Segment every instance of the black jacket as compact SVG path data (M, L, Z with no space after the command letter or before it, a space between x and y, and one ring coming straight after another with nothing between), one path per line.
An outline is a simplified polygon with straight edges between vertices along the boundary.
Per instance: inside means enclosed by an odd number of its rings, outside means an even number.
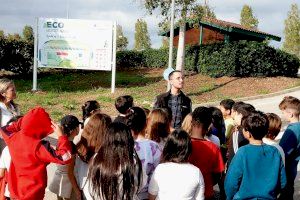
M189 114L192 110L192 103L190 98L185 95L181 90L179 95L181 99L180 106L179 104L180 108L182 117L181 124L187 114ZM168 108L168 102L171 96L171 92L169 90L168 92L161 94L157 96L155 101L154 108Z
M244 136L242 132L241 128L237 128L230 136L228 144L227 157L227 169L228 169L232 160L235 155L235 148L237 149L248 144L249 142ZM237 130L238 132L238 134L234 134Z

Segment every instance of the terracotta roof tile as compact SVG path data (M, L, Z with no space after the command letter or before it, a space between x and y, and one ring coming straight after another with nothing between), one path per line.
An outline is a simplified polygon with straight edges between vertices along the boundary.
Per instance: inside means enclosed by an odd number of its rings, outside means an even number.
M211 18L205 18L201 21L206 22L208 22L209 23L218 25L224 27L228 28L233 27L231 28L236 28L244 30L253 32L261 34L268 35L276 37L279 37L265 32L260 31L255 28L249 28L236 23L225 21L217 19Z
M221 20L212 18L203 18L200 23L210 25L210 26L215 25L219 27L230 28L238 29L255 33L271 37L273 40L280 41L281 39L280 37L275 35L260 31L258 29L254 28L248 28L239 24L231 22ZM179 27L178 25L174 27L174 36L178 35L179 33ZM170 31L166 31L168 32L160 33L161 36L169 36ZM187 25L186 30L193 28L193 26L189 26L188 22Z

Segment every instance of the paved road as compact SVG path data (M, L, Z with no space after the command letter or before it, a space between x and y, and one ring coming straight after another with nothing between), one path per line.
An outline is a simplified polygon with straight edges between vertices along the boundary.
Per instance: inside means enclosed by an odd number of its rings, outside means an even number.
M277 114L280 116L282 115L280 110L279 110L278 106L283 97L288 95L296 97L300 99L300 90L272 97L262 98L253 100L245 101L257 107L255 108L264 112L272 112ZM296 179L295 188L295 199L300 200L300 173L298 173L298 175ZM56 167L52 164L48 166L48 182L50 181ZM45 199L48 200L56 199L54 195L50 192L46 190L46 194ZM54 143L55 143L55 139L52 138L48 138ZM300 172L300 164L298 167L298 172Z

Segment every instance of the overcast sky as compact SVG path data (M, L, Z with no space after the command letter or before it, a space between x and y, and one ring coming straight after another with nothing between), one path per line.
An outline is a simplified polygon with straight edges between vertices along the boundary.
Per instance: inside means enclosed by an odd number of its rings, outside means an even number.
M133 48L134 38L134 29L135 23L138 18L142 18L147 22L149 34L150 34L152 47L157 48L161 46L161 38L157 35L158 29L158 23L161 19L156 15L150 17L138 2L139 0L0 0L0 29L7 33L21 33L24 26L27 25L35 26L35 17L67 18L67 9L69 12L69 18L80 19L107 20L114 20L123 27L124 34L129 40L129 48ZM209 4L213 9L218 19L238 23L240 19L240 12L244 4L250 5L259 21L259 30L283 37L284 21L292 3L298 2L299 7L299 0L242 0L209 0ZM282 42L272 42L271 44L277 47L281 46ZM201 0L200 3L205 1Z

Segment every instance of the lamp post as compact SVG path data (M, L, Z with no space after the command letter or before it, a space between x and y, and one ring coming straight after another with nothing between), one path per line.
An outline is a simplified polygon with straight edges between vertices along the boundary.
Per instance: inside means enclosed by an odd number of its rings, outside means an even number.
M65 0L68 1L65 3L67 3L66 8L67 14L66 12L67 16L67 19L69 19L69 0Z
M169 59L168 68L172 68L173 62L173 46L174 30L174 14L175 4L175 0L172 0L171 7L171 18L170 29L170 33L169 50ZM170 85L168 81L167 86L167 90L170 90Z
M175 0L172 0L171 9L171 16L170 31L170 35L169 50L169 61L168 66L169 68L172 67L173 62L172 58L173 60L173 46L174 30L174 14Z

